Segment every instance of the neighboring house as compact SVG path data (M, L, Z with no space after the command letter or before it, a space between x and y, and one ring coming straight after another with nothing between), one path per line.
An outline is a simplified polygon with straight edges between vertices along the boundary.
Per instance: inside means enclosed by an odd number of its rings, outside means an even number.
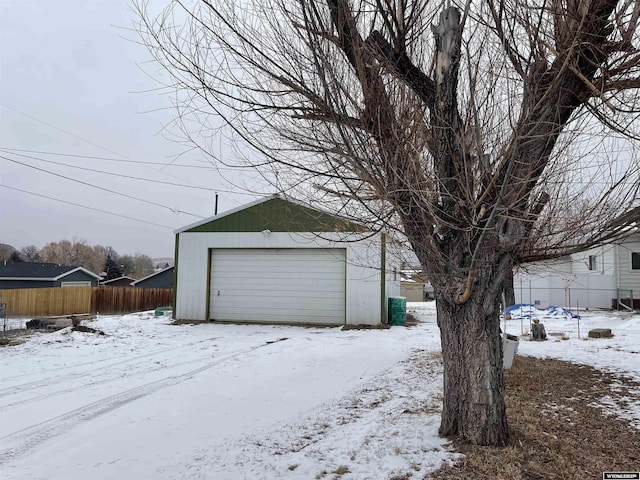
M334 325L387 323L387 298L400 295L398 272L388 262L386 235L372 232L362 225L278 196L271 196L176 230L176 277L174 315L176 319L185 320Z
M401 278L401 283L400 296L404 297L407 302L421 302L425 301L424 288L424 284L416 282L416 281L409 278Z
M31 262L4 262L0 264L0 289L40 288L51 287L96 286L101 278L100 276L82 267L74 266L63 266L53 263Z
M633 233L616 243L599 246L577 254L573 254L553 261L526 266L515 274L514 285L517 303L539 303L558 306L586 308L640 308L640 233Z
M101 281L100 284L102 286L125 287L130 287L135 280L135 278L130 277L126 276L122 276L109 280Z
M435 299L433 289L428 279L427 275L420 270L401 270L401 296L406 298L406 302L421 302Z
M132 282L131 286L139 288L174 288L174 267L171 266L160 271L138 280Z

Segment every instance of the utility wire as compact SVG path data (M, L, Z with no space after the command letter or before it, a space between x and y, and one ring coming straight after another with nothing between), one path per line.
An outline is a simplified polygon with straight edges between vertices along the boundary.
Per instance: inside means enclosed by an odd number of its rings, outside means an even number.
M75 134L55 126L51 124L3 103L0 103L0 107L1 106L26 117L60 132L103 150L123 158L127 157L106 147L100 145Z
M136 197L99 186L63 175L22 162L0 155L0 158L8 161L14 163L46 173L94 188L135 200L152 205L170 210L174 213L182 213L199 218L205 218L205 217L154 202Z
M127 163L149 165L155 165L165 167L179 167L200 169L213 170L227 170L231 171L240 170L247 167L222 167L211 165L197 165L173 163L167 164L168 163L159 162L136 160L119 159L110 157L104 157L64 153L35 150L0 147L0 150L10 153L17 152L30 153L77 158L91 159L105 161Z
M36 117L19 110L4 103L0 102L0 106L31 119L37 122L61 132L86 143L113 154L125 160L119 160L124 162L139 163L147 164L144 162L137 162L124 155L73 133L55 126ZM226 193L237 195L237 194L244 195L253 196L253 194L248 192L241 192L224 190L218 189L217 192ZM171 176L161 168L159 170L149 167L153 170ZM165 167L175 165L172 163L160 163L160 166ZM192 182L183 178L179 179L192 183ZM110 159L113 161L119 161L116 159ZM172 176L172 178L180 178L178 177Z
M124 215L79 204L44 195L17 188L2 184L0 184L0 188L1 187L35 196L78 207L102 213L126 219L159 227L168 229L173 230L173 227L168 226L147 221Z
M166 167L167 166L175 166L180 167L221 171L221 170L232 171L238 171L250 167L226 167L184 164L168 164L160 162L129 160L95 156L43 151L39 150L21 149L4 147L0 147L0 151L10 155L15 155L40 161L47 162L67 167L85 170L144 181L159 183L164 183L170 185L214 191L218 193L227 193L237 195L255 196L256 193L221 189L219 188L214 189L212 188L158 181L97 170L93 170L88 168L64 163L60 163L50 160L22 154L24 153L34 153L46 155L89 159L130 164L154 165ZM163 173L165 171L152 169Z
M117 173L104 171L75 165L70 165L65 163L53 161L19 153L7 152L5 150L5 153L35 160L66 167L97 173L119 177L154 183L195 189L218 192L220 190L207 187L203 187L195 185L189 185L170 182L126 175ZM1 148L0 151L4 151Z
M77 139L81 141L113 154L126 160L131 161L127 156L105 147L73 133L55 126L36 117L32 115L28 114L10 106L0 102L0 106L8 109L53 129ZM158 170L152 169L161 172L168 175L170 175L162 170L163 169ZM164 166L168 166L165 163Z

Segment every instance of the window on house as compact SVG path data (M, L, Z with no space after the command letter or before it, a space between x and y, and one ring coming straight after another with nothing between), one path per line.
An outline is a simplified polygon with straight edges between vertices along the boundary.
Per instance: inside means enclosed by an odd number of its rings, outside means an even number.
M594 271L597 270L597 256L595 255L589 255L588 260L588 268L590 271Z
M91 286L91 281L70 281L64 282L65 281L61 282L61 287L68 287L87 286Z
M631 266L632 270L640 270L640 252L632 252L631 255Z

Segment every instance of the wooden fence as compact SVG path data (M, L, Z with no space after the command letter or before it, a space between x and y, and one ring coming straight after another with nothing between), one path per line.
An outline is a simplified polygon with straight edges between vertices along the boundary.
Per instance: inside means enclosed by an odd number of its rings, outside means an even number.
M159 288L102 287L88 287L43 288L0 290L0 301L6 304L6 317L20 317L55 316L90 313L98 314L117 314L148 310L172 304L173 289Z
M169 288L142 288L120 287L94 287L92 290L91 313L109 314L128 313L154 309L159 307L172 305L173 289Z

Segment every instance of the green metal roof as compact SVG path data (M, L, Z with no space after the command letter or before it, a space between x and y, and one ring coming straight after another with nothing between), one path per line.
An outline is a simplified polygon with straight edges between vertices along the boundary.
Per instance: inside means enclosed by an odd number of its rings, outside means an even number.
M274 232L364 232L368 230L365 226L334 215L277 197L272 197L217 216L179 230L175 233L188 232L260 232L266 230Z

